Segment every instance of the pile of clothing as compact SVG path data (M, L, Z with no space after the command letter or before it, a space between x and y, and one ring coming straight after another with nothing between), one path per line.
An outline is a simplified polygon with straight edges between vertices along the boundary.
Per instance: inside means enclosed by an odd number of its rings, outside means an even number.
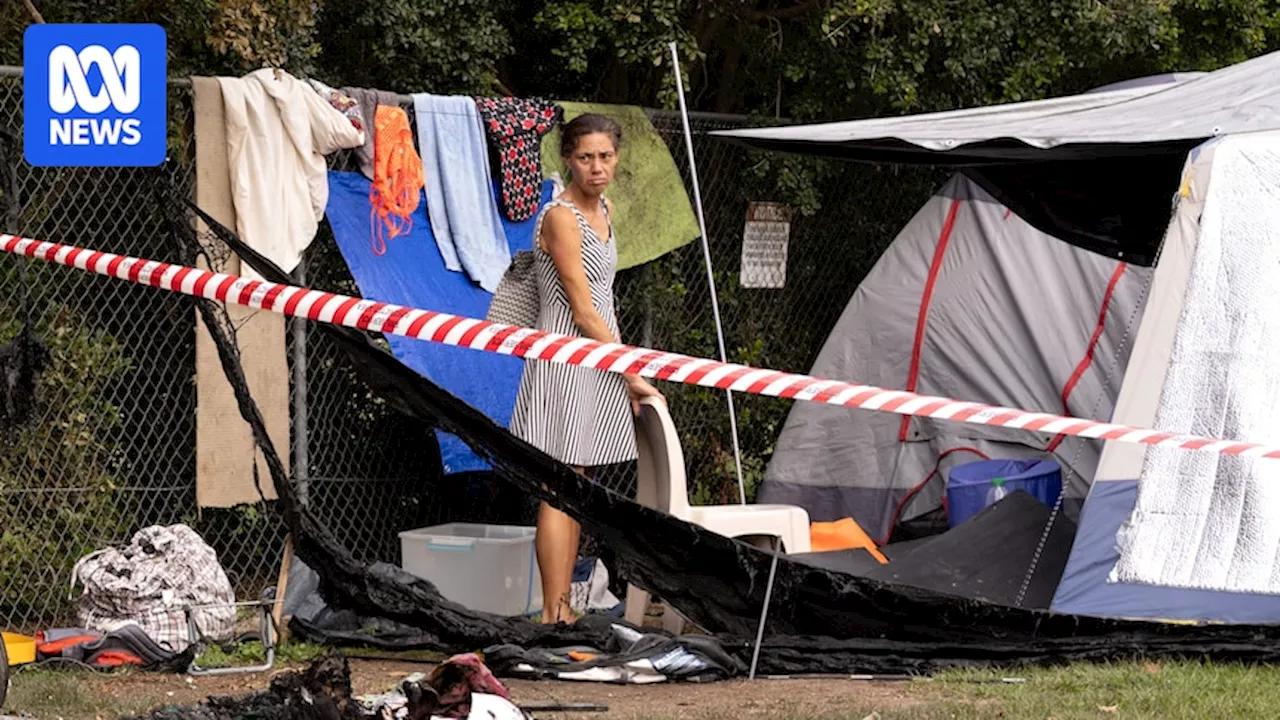
M486 660L504 677L602 682L618 684L650 684L670 681L703 682L723 680L745 673L747 669L740 660L726 652L715 636L690 634L676 637L655 633L648 633L626 625L613 623L611 641L603 648L580 646L526 649L513 645L501 645L485 649Z
M509 692L476 653L456 654L426 674L416 674L404 679L397 690L381 695L360 697L356 700L378 720L394 720L432 718L483 718L487 720L521 720L528 716L513 703Z
M211 697L194 706L175 706L156 709L147 714L133 716L127 720L240 720L245 717L267 720L441 720L447 719L528 720L529 716L512 702L510 694L475 654L458 655L450 658L427 674L407 677L396 691L374 696L353 696L349 663L340 653L332 653L312 663L305 671L287 671L273 677L267 690L239 698Z
M492 293L511 259L502 227L502 215L514 223L530 219L539 207L542 176L539 139L559 123L563 112L557 104L538 98L473 98L420 93L413 98L419 140L415 143L411 120L393 93L357 88L335 89L317 80L303 81L279 69L262 69L239 78L225 77L195 84L198 106L211 102L210 92L219 93L224 116L227 165L236 230L244 241L290 273L314 237L328 201L327 156L341 150L353 150L360 173L371 181L369 239L376 255L385 255L388 242L408 233L424 190L431 228L448 269L465 273L478 285ZM497 158L499 193L494 194L490 153Z

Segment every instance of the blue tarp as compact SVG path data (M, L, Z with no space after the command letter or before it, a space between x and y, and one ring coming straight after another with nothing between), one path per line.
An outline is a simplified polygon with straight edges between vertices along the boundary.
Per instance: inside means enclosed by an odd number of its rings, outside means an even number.
M327 216L338 246L364 298L483 319L493 296L471 281L465 274L447 270L427 220L425 197L412 215L413 227L410 233L388 240L386 254L379 256L372 253L370 181L358 172L330 171ZM524 362L519 358L442 345L388 334L391 351L401 362L482 412L505 428L509 422ZM451 434L439 433L444 473L449 474L490 469L460 440ZM531 248L534 219L515 224L504 219L503 226L512 253ZM549 202L553 183L543 183L542 202Z

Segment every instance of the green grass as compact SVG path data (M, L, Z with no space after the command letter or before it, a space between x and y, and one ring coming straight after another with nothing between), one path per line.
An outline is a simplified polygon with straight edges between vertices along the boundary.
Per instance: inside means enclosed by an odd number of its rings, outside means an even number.
M238 644L229 652L218 646L208 647L197 659L197 665L207 669L261 665L265 660L265 649L261 642L253 641ZM447 657L439 652L424 650L385 651L374 648L357 648L344 648L344 654L351 658L381 659L393 662L397 661L412 662L416 661L441 662ZM325 646L295 641L290 641L276 647L276 664L308 664L324 655L329 650Z
M6 712L24 712L41 720L57 718L114 718L122 715L143 714L159 703L156 698L147 696L107 697L96 691L99 685L85 681L88 673L79 671L27 670L12 676L10 691L0 715Z
M1196 662L1170 663L1122 663L1110 665L1075 665L1054 669L1041 669L1012 673L961 671L943 674L930 684L939 697L930 717L976 718L992 716L996 711L1009 718L1155 718L1280 717L1280 667L1252 667L1236 664L1215 664ZM1023 684L993 683L1006 675L1027 679Z
M728 720L735 717L760 716L790 720L824 720L877 718L881 720L970 720L996 718L1007 720L1057 720L1125 718L1280 718L1280 667L1247 667L1239 664L1180 663L1122 663L1111 665L1078 664L1060 668L1013 671L954 671L940 674L931 680L903 683L895 701L878 703L868 698L844 699L814 710L813 703L745 700L742 705L680 713L683 720ZM1005 683L1002 678L1018 678L1025 682Z
M265 649L262 643L257 641L236 644L229 652L218 646L209 646L197 659L197 666L207 669L261 665L265 660ZM279 664L309 663L326 653L326 647L302 642L287 642L277 646L275 662Z

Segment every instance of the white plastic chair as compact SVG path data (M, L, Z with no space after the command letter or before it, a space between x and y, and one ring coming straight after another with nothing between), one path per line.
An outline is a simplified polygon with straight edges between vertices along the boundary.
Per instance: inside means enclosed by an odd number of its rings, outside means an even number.
M673 421L665 404L656 398L646 398L641 401L641 412L636 421L636 437L638 449L637 476L637 503L657 509L721 535L772 548L773 538L781 539L783 553L805 553L810 551L810 523L807 511L797 506L774 504L691 506L688 501L686 471L682 447ZM625 616L628 622L640 626L650 599L648 591L628 585ZM670 606L664 606L664 626L669 632L680 633L684 621Z

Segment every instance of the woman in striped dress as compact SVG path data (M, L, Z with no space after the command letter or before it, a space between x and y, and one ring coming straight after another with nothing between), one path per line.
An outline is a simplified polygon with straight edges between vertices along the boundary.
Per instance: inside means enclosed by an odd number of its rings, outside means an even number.
M603 194L614 176L622 130L615 121L599 114L583 114L561 128L561 153L569 173L569 186L541 210L535 229L535 263L540 302L539 329L608 342L620 342L613 290L618 254L610 215L612 207ZM640 376L624 375L530 359L526 364L510 426L512 433L585 475L585 469L633 460L637 454L633 420L640 398L662 395ZM535 548L542 578L544 623L571 622L570 587L580 539L580 526L572 518L544 502L539 507Z

